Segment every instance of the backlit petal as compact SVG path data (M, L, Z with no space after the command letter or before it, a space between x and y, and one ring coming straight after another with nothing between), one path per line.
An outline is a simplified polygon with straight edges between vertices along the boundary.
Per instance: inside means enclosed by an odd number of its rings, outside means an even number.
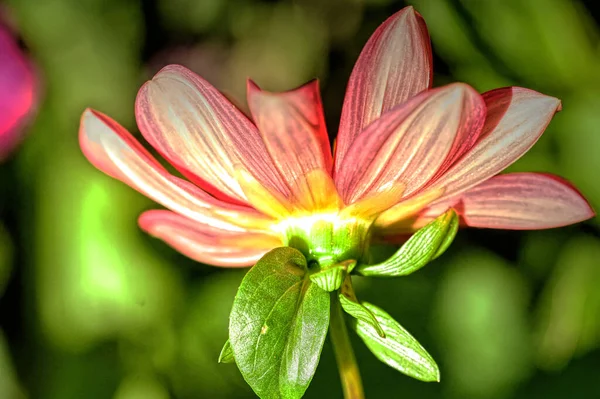
M400 223L403 228L403 222L413 216L418 215L421 211L443 195L443 189L434 189L432 190L427 190L399 203L381 214L375 221L375 228L378 230L383 230L392 228L395 231L402 231L406 229L397 227L396 224ZM431 220L443 213L451 206L448 205Z
M421 228L451 207L455 209L461 218L461 224L473 227L518 230L530 230L560 227L583 221L595 216L595 212L579 191L567 181L557 176L539 173L511 173L496 176L468 190L460 195L434 202L417 216L389 227L384 233L388 234L411 231Z
M162 155L187 177L206 191L219 198L243 203L247 202L243 192L235 178L235 169L244 168L268 189L287 195L287 188L280 178L254 124L234 106L214 87L197 75L182 66L172 65L164 68L140 89L136 102L136 115L138 124L143 135Z
M354 141L364 128L384 113L422 91L431 87L432 77L432 58L430 40L424 20L412 7L406 7L389 18L376 30L364 47L354 67L348 84L342 112L336 147L335 168L338 171Z
M215 226L225 230L242 231L265 228L270 224L270 219L251 208L227 203L214 198L192 184L169 174L123 127L105 115L93 110L87 110L82 114L79 138L82 150L93 165L116 179L120 180L157 202L170 209L198 222Z
M461 143L479 134L485 117L485 106L481 97L474 89L464 84L454 84L440 88L427 91L416 96L404 104L390 111L374 122L357 138L349 151L345 162L336 178L336 184L345 203L354 203L363 198L387 191L399 184L405 187L403 197L407 197L429 182L438 172L448 158L453 157L460 148L456 143ZM387 209L399 202L397 199L387 205Z
M321 169L316 169L309 172L305 175L299 178L293 183L292 190L294 194L301 212L330 211L339 210L343 205L330 174Z
M594 216L594 212L583 196L568 181L556 176L537 173L513 173L494 177L474 187L461 195L459 200L454 206L466 225L474 227L523 230L540 229L559 227L568 225L586 220Z
M401 184L397 184L382 192L363 198L356 202L349 205L342 209L341 214L351 217L356 217L368 220L374 220L385 210L389 208L391 204L399 202L404 191L404 186Z
M140 227L153 236L162 240L181 253L197 261L212 265L226 267L241 267L253 265L268 251L276 247L282 246L281 239L265 233L232 232L196 222L173 212L162 210L152 210L142 214L139 219Z
M36 80L30 64L19 47L16 39L0 25L0 160L4 160L21 140L24 126L36 103Z
M269 153L282 177L290 188L293 196L292 201L307 211L319 210L335 201L335 190L331 181L332 157L323 114L318 82L315 80L297 89L281 93L274 93L263 91L252 81L248 81L248 103L253 117ZM329 179L329 183L323 181Z
M499 173L514 162L533 146L543 132L555 113L560 109L560 101L555 98L543 95L532 90L514 87L491 90L483 95L487 108L487 116L483 130L476 144L438 180L434 183L434 187L446 187L445 197L451 197Z
M268 190L249 173L243 169L236 169L235 174L236 178L240 185L246 197L259 211L276 219L282 219L287 217L294 213L296 209L287 199L276 193Z

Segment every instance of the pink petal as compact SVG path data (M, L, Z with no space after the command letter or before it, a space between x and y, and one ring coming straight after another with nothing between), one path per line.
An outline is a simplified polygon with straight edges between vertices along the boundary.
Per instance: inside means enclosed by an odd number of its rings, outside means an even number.
M231 204L216 199L190 183L169 174L123 127L102 113L88 109L82 115L79 137L82 151L94 166L113 177L123 182L164 206L200 223L209 224L225 230L238 231L266 228L272 220L250 208Z
M461 217L461 223L473 227L518 230L530 230L560 227L580 222L594 217L595 213L588 202L574 186L564 179L554 175L539 173L512 173L493 177L458 196L437 202L420 214L418 218L410 222L413 229L418 229L451 207L455 208Z
M320 183L323 179L331 181L332 157L325 123L319 90L318 80L314 80L294 90L281 93L274 93L263 91L252 81L248 81L248 102L252 115L270 155L276 167L296 198L294 202L300 204L309 211L321 208L331 202L331 195L336 193L327 192ZM310 179L308 175L319 175L323 178L317 181ZM334 187L330 182L329 187Z
M512 173L494 177L482 183L462 194L458 203L454 205L460 214L466 225L474 227L522 230L544 229L564 226L576 223L592 218L595 214L590 205L578 190L567 181L554 175L535 173Z
M36 99L36 80L31 65L18 46L15 38L0 25L0 161L7 157L21 140L24 126L35 105Z
M142 214L139 219L140 227L149 234L164 241L179 252L199 262L222 267L241 267L254 265L265 253L274 248L283 245L280 239L271 235L258 233L234 232L199 223L173 212L162 210L152 210Z
M216 89L196 74L179 65L171 65L164 68L140 89L136 102L136 115L138 124L143 135L162 155L187 177L206 191L221 199L247 204L245 194L235 178L235 170L239 168L245 169L264 186L287 197L289 192L279 176L255 126Z
M415 216L419 216L422 212L443 195L443 189L437 189L433 190L426 190L405 200L402 201L379 215L375 221L374 226L377 231L382 234L390 234L394 232L413 232L412 225ZM452 204L440 203L439 213L436 209L434 218L445 212Z
M543 132L553 116L560 108L560 101L555 98L543 95L532 90L516 87L510 87L490 91L483 95L487 108L487 116L483 130L476 144L437 181L432 186L446 188L444 196L448 198L468 189L497 174L514 162L533 146Z
M364 128L387 111L404 102L418 93L431 87L432 77L432 57L430 41L424 19L411 7L406 7L387 19L373 34L364 47L354 67L349 81L342 111L341 120L336 146L336 172L338 171L354 141Z
M453 84L422 93L385 114L381 118L374 122L357 138L347 154L346 162L336 176L336 185L346 204L353 203L364 198L388 191L393 187L399 186L404 187L403 197L407 197L429 182L446 163L447 158L454 158L458 152L462 151L460 143L472 141L480 132L485 116L485 105L480 95L467 84ZM397 197L387 208L398 203Z

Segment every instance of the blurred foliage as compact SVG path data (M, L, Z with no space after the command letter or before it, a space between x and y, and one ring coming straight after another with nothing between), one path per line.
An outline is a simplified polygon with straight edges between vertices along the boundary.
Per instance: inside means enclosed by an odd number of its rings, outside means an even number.
M532 343L529 338L526 309L529 298L529 291L522 277L504 261L494 254L478 250L472 250L458 255L446 265L442 283L437 294L435 309L435 334L439 345L443 347L447 369L445 379L453 397L494 398L507 397L516 386L530 374L532 366L531 351Z
M249 0L8 0L3 7L19 29L44 82L44 97L37 120L22 150L1 167L0 290L3 290L0 344L0 398L80 399L247 398L254 397L234 366L215 363L226 339L229 310L244 271L224 271L194 263L138 231L136 217L154 204L92 168L82 156L77 143L78 116L88 106L107 113L134 131L133 102L142 82L167 63L182 63L204 76L244 108L245 78L250 77L267 90L286 90L319 76L331 135L335 134L347 79L363 43L384 19L407 4L393 0L271 1ZM410 380L379 363L355 340L368 397L471 398L600 398L596 377L600 369L600 226L597 219L579 226L540 232L461 231L448 253L418 273L398 280L355 281L360 298L382 305L440 361L442 384L428 384ZM525 86L563 99L564 108L535 147L510 169L555 172L573 181L599 210L600 92L599 15L579 0L409 0L426 19L432 36L438 85L462 80L482 91L505 85ZM340 397L341 393L330 349L327 345L308 398Z
M539 334L538 363L545 368L562 369L574 355L582 355L599 346L600 340L600 292L597 285L600 280L600 269L597 264L600 257L600 247L596 241L587 237L574 237L567 242L560 254L554 271L542 294L540 312L537 328Z

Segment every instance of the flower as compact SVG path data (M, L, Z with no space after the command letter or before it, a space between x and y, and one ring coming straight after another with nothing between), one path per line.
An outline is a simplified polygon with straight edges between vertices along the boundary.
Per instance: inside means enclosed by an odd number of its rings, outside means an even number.
M140 227L195 260L219 266L249 266L274 247L289 245L300 249L309 259L325 264L364 257L370 241L377 239L387 240L414 231L450 208L455 208L464 226L507 229L537 229L564 226L593 217L594 212L580 193L560 177L537 173L497 174L522 156L535 143L561 105L558 99L519 87L500 88L481 95L463 82L432 89L432 57L428 33L423 18L410 7L397 12L380 26L366 44L352 72L344 102L334 158L331 153L317 80L283 94L266 92L249 80L248 99L252 120L246 117L209 83L180 65L167 66L140 89L135 106L137 122L143 137L187 179L173 176L119 124L100 112L89 109L81 116L80 147L91 163L169 209L143 212L139 220Z
M20 49L14 37L5 28L0 25L0 161L5 160L22 139L24 124L28 121L36 102L36 83L32 67Z

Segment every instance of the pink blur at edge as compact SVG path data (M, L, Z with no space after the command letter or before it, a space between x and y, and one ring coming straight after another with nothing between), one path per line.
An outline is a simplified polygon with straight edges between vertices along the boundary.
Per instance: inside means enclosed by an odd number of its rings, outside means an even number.
M24 128L30 116L36 102L36 79L31 64L19 46L15 37L4 27L0 25L0 161L4 161L20 142L24 133Z

